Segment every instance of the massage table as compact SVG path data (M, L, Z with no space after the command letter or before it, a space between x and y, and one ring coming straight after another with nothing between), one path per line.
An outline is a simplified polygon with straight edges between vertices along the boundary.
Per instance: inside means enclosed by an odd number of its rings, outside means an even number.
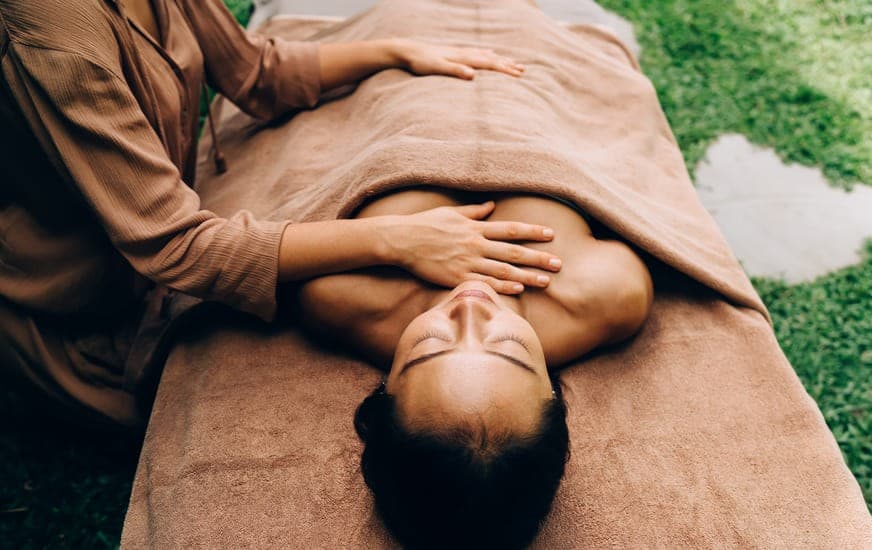
M404 35L441 43L491 47L529 66L521 80L481 71L473 82L384 71L353 88L325 97L319 107L273 123L257 122L221 100L215 105L218 135L231 170L218 175L211 165L208 131L202 145L197 189L205 207L224 215L245 208L262 218L300 222L351 216L367 198L412 185L433 185L464 190L538 193L570 201L651 257L657 265L653 311L640 333L628 342L586 356L563 370L572 456L552 509L533 547L538 548L872 548L872 520L859 489L821 415L778 346L766 310L709 215L699 203L654 90L630 52L608 31L591 25L562 26L525 1L386 0L365 13L338 23L326 19L273 18L260 31L290 39L344 41ZM206 312L179 326L167 350L122 535L123 548L396 548L379 521L359 470L360 445L353 428L353 411L384 375L349 352L306 337L292 305L282 305L280 319L271 325L224 309L183 300L161 308Z

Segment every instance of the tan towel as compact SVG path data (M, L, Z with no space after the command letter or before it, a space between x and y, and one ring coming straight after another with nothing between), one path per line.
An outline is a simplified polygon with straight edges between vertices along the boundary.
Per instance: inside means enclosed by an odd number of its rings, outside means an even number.
M206 206L224 214L245 207L264 217L302 221L348 215L368 196L416 183L465 189L536 192L569 199L677 271L658 282L652 316L639 335L628 344L592 356L564 370L573 455L552 512L538 540L538 548L653 547L872 548L872 522L860 492L820 414L779 349L761 303L713 223L698 202L651 85L613 37L589 26L567 30L521 1L384 1L366 14L320 32L319 40L351 40L400 35L447 43L490 46L529 65L522 80L483 71L472 83L438 77L413 78L400 71L386 71L364 82L354 93L279 124L261 125L224 105L221 134L231 171L219 178L203 165L200 189ZM382 375L360 361L308 342L289 325L266 326L237 314L203 320L179 341L167 361L138 470L121 543L128 548L389 548L358 469L360 446L352 427L353 410ZM297 38L326 24L282 18L268 26L271 32Z

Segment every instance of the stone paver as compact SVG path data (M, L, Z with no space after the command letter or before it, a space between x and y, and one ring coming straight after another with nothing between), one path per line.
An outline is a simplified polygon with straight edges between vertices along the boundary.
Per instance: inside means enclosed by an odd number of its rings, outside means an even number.
M750 275L782 278L791 283L810 280L829 272L859 262L864 241L872 236L872 188L858 184L851 193L830 186L819 169L784 163L771 149L754 146L743 135L723 135L709 147L706 157L696 169L697 192L702 202L714 217L737 256Z
M538 5L549 15L559 20L570 23L584 22L601 24L610 27L638 57L640 49L634 34L632 24L619 16L604 9L592 0L539 0ZM249 25L255 27L270 17L281 14L297 14L346 17L366 9L375 4L375 0L256 0L256 10Z

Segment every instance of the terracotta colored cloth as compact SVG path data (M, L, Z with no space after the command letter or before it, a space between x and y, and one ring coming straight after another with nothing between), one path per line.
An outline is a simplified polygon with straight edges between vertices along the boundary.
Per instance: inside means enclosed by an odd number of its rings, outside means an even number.
M316 102L320 92L317 44L247 37L220 0L171 0L155 3L160 36L155 40L129 21L114 0L4 0L0 5L0 126L4 141L0 153L0 294L11 306L0 310L10 323L31 325L36 341L11 343L55 389L115 417L126 415L93 399L93 389L109 383L118 372L101 374L101 383L80 375L62 359L67 353L52 342L118 340L117 326L128 327L142 310L141 300L151 281L201 297L217 300L268 319L274 315L279 243L285 220L257 221L249 212L228 212L226 219L200 207L200 199L191 188L195 175L200 90L204 79L251 114L267 119ZM111 356L93 348L71 352L88 355L93 366L123 372L125 356L120 349ZM47 364L26 351L35 346L54 346L55 363Z
M471 82L386 71L368 79L352 93L279 125L265 126L225 108L221 134L233 170L225 176L203 178L198 188L207 204L220 212L243 206L266 218L304 220L348 215L367 197L418 183L465 189L534 192L570 200L673 268L657 280L652 317L632 341L589 357L563 370L573 454L550 517L537 542L537 548L622 547L668 547L859 548L872 546L872 524L860 492L821 416L779 348L760 302L713 223L696 198L653 89L620 44L603 30L582 26L568 31L522 1L385 1L359 17L320 32L318 40L351 40L400 35L447 43L489 46L528 65L521 80L483 71ZM383 375L360 361L304 339L290 323L267 326L229 315L198 323L178 341L167 362L146 437L121 543L128 548L390 548L359 471L359 444L352 427L353 410ZM293 38L308 28L298 20L280 19L266 29Z

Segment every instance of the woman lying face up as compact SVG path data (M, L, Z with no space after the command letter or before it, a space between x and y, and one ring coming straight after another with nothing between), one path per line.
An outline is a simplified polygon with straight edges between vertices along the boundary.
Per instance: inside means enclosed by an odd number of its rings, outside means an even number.
M365 445L361 466L368 485L373 489L381 516L398 538L413 547L457 547L459 539L472 548L512 548L531 540L551 505L569 454L565 407L558 378L548 372L541 344L531 325L517 312L517 304L496 294L488 285L478 282L462 284L436 306L417 317L402 334L388 379L359 406L354 424Z
M467 281L452 289L439 289L394 270L368 270L315 279L302 289L300 301L311 322L334 339L340 338L379 364L390 366L385 380L356 411L355 426L364 444L362 471L384 523L407 548L522 548L533 539L550 508L570 452L565 407L556 369L597 347L625 339L637 331L648 315L652 294L651 279L645 264L629 245L614 239L598 238L578 211L557 200L533 196L500 196L490 219L541 223L546 220L556 233L552 242L525 245L563 259L559 273L551 273L548 286L514 295L499 294L483 281ZM400 213L452 204L465 198L435 190L408 190L382 198L361 211L361 216Z

